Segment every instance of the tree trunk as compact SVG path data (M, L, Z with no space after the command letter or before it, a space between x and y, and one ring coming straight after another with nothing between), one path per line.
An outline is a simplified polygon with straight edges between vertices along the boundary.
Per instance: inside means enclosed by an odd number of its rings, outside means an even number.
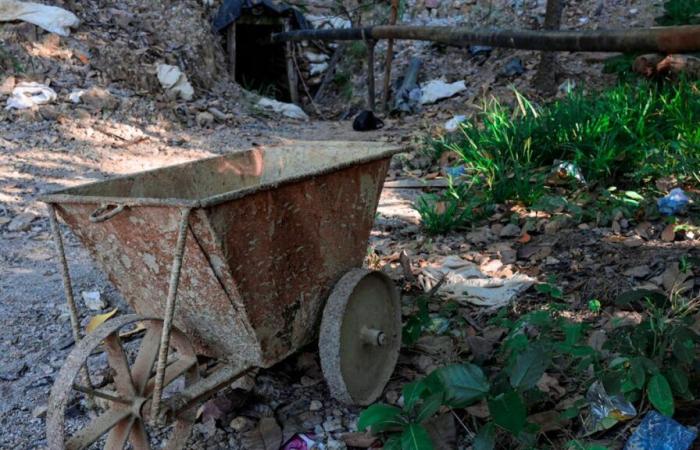
M540 62L535 76L533 81L536 89L545 95L551 95L556 93L557 86L557 82L556 78L558 66L557 61L557 54L553 52L543 52L540 56ZM544 25L544 29L549 30L557 30L560 28L563 5L563 0L547 0Z

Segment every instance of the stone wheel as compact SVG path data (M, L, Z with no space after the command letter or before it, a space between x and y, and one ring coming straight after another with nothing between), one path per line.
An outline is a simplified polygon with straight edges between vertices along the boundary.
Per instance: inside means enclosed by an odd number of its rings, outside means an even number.
M183 449L194 422L194 412L191 408L175 418L170 427L149 429L149 412L155 376L155 369L163 320L145 318L138 315L127 315L107 321L79 342L69 355L51 390L47 415L47 442L50 450L94 448L119 449L128 447L135 449L151 449L151 438L166 440L165 449ZM171 333L169 357L163 387L163 400L179 386L180 389L197 381L199 377L196 354L191 344L183 333L173 328ZM92 387L86 378L98 381Z
M391 280L384 273L360 269L353 269L344 275L335 286L324 308L319 337L319 348L322 370L332 395L337 399L347 404L364 405L371 404L380 396L394 369L398 358L401 342L401 317L400 298Z

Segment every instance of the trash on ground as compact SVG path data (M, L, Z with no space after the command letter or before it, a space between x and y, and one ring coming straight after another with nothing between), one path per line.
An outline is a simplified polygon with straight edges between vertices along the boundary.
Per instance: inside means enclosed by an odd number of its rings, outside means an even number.
M466 86L464 80L460 80L452 83L448 83L443 80L431 80L421 86L421 94L420 103L424 105L434 103L442 99L451 97L462 91L466 90Z
M658 199L657 203L658 209L660 214L667 216L675 215L682 211L689 203L690 200L684 191L680 188L674 188L665 196Z
M27 109L37 105L49 103L56 100L57 96L56 92L45 84L34 82L21 82L15 86L10 97L7 100L6 109Z
M442 168L443 173L447 176L449 177L456 178L460 177L466 174L466 167L463 165L459 165L457 166L447 166Z
M68 36L70 33L70 28L76 28L81 22L75 14L59 7L30 2L25 2L14 0L0 0L0 22L17 21L24 21L35 25L47 31L63 36Z
M353 129L356 131L370 131L380 129L384 127L384 122L380 119L376 117L372 111L366 110L358 114L354 120L353 125Z
M520 58L514 57L509 60L501 71L499 75L505 77L515 77L521 75L525 72L525 68Z
M568 161L560 161L556 160L554 165L547 179L547 183L551 185L558 185L567 184L572 181L575 181L585 186L586 181L579 167L575 163Z
M85 92L85 90L79 89L73 91L69 93L68 97L69 101L75 104L79 104L81 102L81 98L82 96Z
M642 421L625 445L624 450L641 450L652 449L675 450L688 450L697 437L697 431L692 430L680 424L671 418L669 418L653 410L648 412Z
M261 108L275 112L291 118L302 120L308 120L309 118L302 108L294 104L281 102L270 98L263 97L258 101L257 106Z
M165 64L159 64L157 67L157 76L161 85L169 94L187 101L191 100L194 94L194 90L187 77L178 67Z
M306 450L317 449L321 448L319 443L314 439L310 436L306 434L296 434L288 441L283 445L282 450Z
M453 132L459 129L460 124L466 121L467 117L464 115L455 115L449 120L445 123L444 128L449 132Z
M103 300L100 291L83 291L81 294L84 303L87 308L94 311L98 311L104 309L108 304Z
M444 276L444 280L438 292L462 304L466 303L491 308L499 308L507 305L513 301L516 297L534 284L535 279L521 273L517 273L505 278L491 277L483 273L475 264L455 256L449 256L424 268L419 276L419 280L424 290L428 293Z
M590 414L584 422L587 435L610 428L619 422L629 420L637 415L636 408L621 395L608 395L603 385L600 381L595 381L589 388L586 395L586 399L590 406Z

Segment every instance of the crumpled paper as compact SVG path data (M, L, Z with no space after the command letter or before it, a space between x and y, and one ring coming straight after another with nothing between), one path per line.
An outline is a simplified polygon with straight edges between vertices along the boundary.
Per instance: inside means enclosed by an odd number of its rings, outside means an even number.
M423 269L419 279L425 292L429 291L444 277L443 283L438 290L439 293L462 304L468 303L495 309L508 305L520 294L533 285L536 280L526 275L518 273L506 278L491 277L483 273L475 264L455 256L449 256L440 261L435 263Z

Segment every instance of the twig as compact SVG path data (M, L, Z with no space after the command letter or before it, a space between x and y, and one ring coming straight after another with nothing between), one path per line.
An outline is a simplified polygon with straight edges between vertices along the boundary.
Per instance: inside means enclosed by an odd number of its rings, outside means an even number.
M469 438L469 439L473 439L475 437L475 433L471 431L461 419L454 411L451 407L450 410L452 414L463 428L467 434Z

